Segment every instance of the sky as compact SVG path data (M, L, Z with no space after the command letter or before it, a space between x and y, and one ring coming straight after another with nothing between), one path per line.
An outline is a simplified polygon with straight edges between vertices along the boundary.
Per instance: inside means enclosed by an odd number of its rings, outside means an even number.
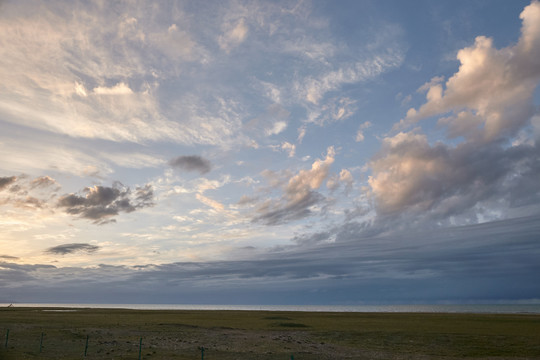
M540 2L519 0L363 1L70 1L0 0L0 302L259 304L517 303L540 302L540 88Z

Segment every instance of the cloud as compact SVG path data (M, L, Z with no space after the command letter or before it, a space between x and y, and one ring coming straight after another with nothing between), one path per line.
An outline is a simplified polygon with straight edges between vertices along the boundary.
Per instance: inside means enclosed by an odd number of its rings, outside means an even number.
M295 145L288 142L283 142L281 146L281 149L288 152L288 157L295 157L296 147Z
M163 159L150 155L143 153L130 152L128 153L116 153L106 152L99 156L121 167L138 169L142 168L157 167L162 165L166 162Z
M83 188L84 195L72 194L65 195L59 198L56 207L63 209L67 214L76 215L82 218L92 220L94 224L100 225L116 221L113 217L118 215L121 212L129 213L142 208L153 206L153 190L151 186L147 185L141 188L137 188L134 193L128 188L119 183L115 183L112 187L96 186Z
M52 178L48 176L41 176L32 180L31 185L32 188L44 188L52 186L57 185L56 181Z
M15 182L17 178L16 176L13 176L9 177L0 177L0 190L2 190L5 188L6 188L14 182Z
M421 87L420 91L427 91L426 102L417 110L412 108L395 129L430 116L439 116L438 125L446 129L448 138L462 137L462 141L450 146L439 141L430 145L427 137L418 129L408 132L401 132L383 139L381 148L369 163L372 173L368 180L371 195L379 218L376 223L380 225L384 222L398 226L432 222L433 224L446 225L481 222L539 213L540 186L536 180L540 175L540 149L537 141L524 134L526 140L512 141L513 137L526 127L534 112L532 95L540 80L540 62L535 55L540 53L540 33L533 30L537 25L530 25L540 18L540 3L535 1L525 8L520 16L523 21L522 35L517 44L500 50L494 48L492 39L481 36L477 37L473 46L461 49L457 56L461 64L458 71L443 85L443 77L435 77ZM398 218L402 219L401 225L392 222Z
M0 255L0 259L8 260L12 261L14 260L18 260L19 258L14 256L4 255Z
M440 76L420 88L427 91L426 103L417 109L411 108L396 129L428 117L451 112L450 116L440 119L439 124L446 128L449 138L464 137L467 141L490 142L506 136L513 136L530 119L534 112L532 98L540 77L540 32L537 24L540 19L540 2L534 1L523 10L520 16L523 22L521 30L522 34L517 44L500 50L493 47L493 40L484 36L476 37L474 45L460 50L457 55L460 65L459 70L443 85Z
M197 193L196 196L196 198L204 204L212 208L217 211L223 211L224 209L224 205L199 193Z
M272 104L267 107L263 113L245 123L243 127L247 132L258 138L265 136L265 137L281 134L288 126L287 120L291 113L279 104Z
M183 64L204 59L204 52L188 33L189 22L178 6L160 4L149 8L141 3L123 4L118 12L106 4L99 6L84 2L61 2L57 4L42 4L39 16L27 11L28 4L13 2L3 8L0 24L0 76L4 80L0 90L0 113L5 121L32 128L76 137L138 142L155 141L165 139L190 143L197 142L201 138L195 125L187 133L176 121L169 118L172 114L162 107L158 96L160 79L164 77L174 78ZM70 9L69 16L61 9Z
M360 125L357 131L356 137L355 140L357 142L361 142L365 139L363 131L368 128L372 126L371 122L367 121Z
M200 156L196 155L192 155L188 156L179 156L170 160L169 163L172 167L187 171L197 171L202 174L208 173L211 169L212 165L210 161Z
M257 209L258 215L252 221L261 222L270 225L277 225L304 218L308 216L312 215L314 206L324 201L325 197L315 191L320 187L328 176L330 167L335 158L335 151L333 147L328 147L325 159L317 159L309 170L302 170L297 174L291 177L283 186L284 193L281 199L277 200L268 200L259 205ZM276 185L281 185L281 182L277 182Z
M76 253L89 253L87 254L93 253L99 250L101 247L97 246L84 243L73 243L69 244L64 244L52 247L47 249L44 253L55 255L64 255Z
M539 146L523 145L506 148L499 144L488 144L480 146L476 144L462 143L454 147L439 143L432 145L428 143L426 136L418 133L400 133L392 137L384 138L382 148L370 163L372 174L368 179L378 215L398 215L406 213L423 218L433 216L439 220L466 214L475 222L481 219L477 218L483 209L491 208L496 215L505 217L504 213L497 213L497 209L510 209L537 203L540 199L540 185L531 180L540 177Z
M370 59L352 64L349 64L339 69L330 71L318 77L308 77L303 84L298 85L303 96L306 101L312 104L318 104L323 97L329 92L339 89L343 85L355 83L368 80L375 77L392 68L399 66L403 59L402 53L396 53L390 52L386 54L379 54Z
M96 156L94 151L91 147L82 146L80 141L52 136L40 135L40 141L37 142L30 131L23 134L7 133L8 138L3 138L0 148L0 156L3 160L2 167L5 171L9 171L13 173L35 173L39 174L50 173L52 168L56 171L75 176L88 175L98 177L102 177L109 174L113 171L108 164L107 155L100 156Z
M93 89L93 93L100 95L128 95L133 94L133 92L129 87L129 86L122 82L115 84L115 86L111 87L104 87L100 86ZM84 94L85 93L84 89L79 91ZM79 87L81 86L78 83Z
M60 188L54 179L48 176L43 176L32 179L25 175L18 176L4 177L0 178L0 191L9 187L9 191L5 191L0 194L0 205L9 205L15 208L26 210L40 210L49 209L49 201L55 197L57 192Z
M539 217L524 217L518 219L432 231L416 231L406 234L358 238L358 233L349 228L337 227L331 231L313 234L312 238L298 238L298 246L259 254L253 253L250 260L164 263L159 265L143 264L134 267L102 265L89 268L70 267L69 271L49 265L26 265L4 262L0 265L0 285L9 290L12 301L65 301L76 302L105 300L112 303L128 303L136 295L140 302L149 303L159 295L160 302L202 303L209 298L222 303L245 304L247 298L254 304L266 303L283 304L293 299L302 304L357 303L409 303L419 301L430 303L449 301L464 302L503 299L514 300L540 298L540 289L535 277L540 270L538 260L540 249L536 235L540 230ZM84 249L87 244L60 245L58 254L63 254L63 247L75 251L79 245ZM337 238L335 242L327 242L328 236Z
M248 32L248 27L244 18L237 19L237 21L225 24L223 25L224 30L224 34L219 37L218 41L221 48L227 52L231 51L232 48L236 47L242 43L247 38Z

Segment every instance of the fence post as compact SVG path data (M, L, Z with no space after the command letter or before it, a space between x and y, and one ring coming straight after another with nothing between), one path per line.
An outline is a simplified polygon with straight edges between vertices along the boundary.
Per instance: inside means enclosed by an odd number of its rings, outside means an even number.
M294 358L293 354L291 354L291 358L289 359L294 360Z
M8 348L8 344L9 334L10 330L8 329L7 329L5 341L5 346L6 350Z
M89 339L89 335L87 335L86 340L85 348L84 353L84 357L88 356L87 355L88 345Z
M42 331L41 336L39 349L39 353L43 352L42 351L42 347L44 334Z
M142 350L142 337L140 338L139 355L139 360L141 360Z
M201 346L200 348L201 352L201 360L204 360L204 354L205 348Z

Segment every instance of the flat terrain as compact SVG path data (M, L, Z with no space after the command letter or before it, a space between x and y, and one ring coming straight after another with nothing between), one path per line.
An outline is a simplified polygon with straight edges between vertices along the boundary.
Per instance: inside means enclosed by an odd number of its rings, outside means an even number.
M440 314L418 313L330 313L243 311L184 311L80 309L1 308L0 313L0 359L138 359L140 343L142 337L141 359L201 359L201 347L205 348L204 359L278 359L289 360L293 354L295 360L314 359L540 359L540 315ZM87 357L83 356L88 338ZM7 349L5 341L8 328ZM41 335L43 339L40 353Z

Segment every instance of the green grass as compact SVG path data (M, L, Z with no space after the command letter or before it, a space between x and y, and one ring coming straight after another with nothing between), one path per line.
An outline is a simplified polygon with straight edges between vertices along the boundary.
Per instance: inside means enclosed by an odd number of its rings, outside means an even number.
M0 359L83 359L87 335L89 339L87 359L138 359L140 338L143 338L142 359L201 359L200 346L205 348L205 359L289 359L292 353L296 359L479 359L540 359L540 315L442 314L408 313L327 313L240 311L156 311L93 309L82 309L70 312L57 312L34 308L2 308L0 312ZM10 329L8 348L4 348L6 329ZM40 336L44 333L42 353L39 353Z

